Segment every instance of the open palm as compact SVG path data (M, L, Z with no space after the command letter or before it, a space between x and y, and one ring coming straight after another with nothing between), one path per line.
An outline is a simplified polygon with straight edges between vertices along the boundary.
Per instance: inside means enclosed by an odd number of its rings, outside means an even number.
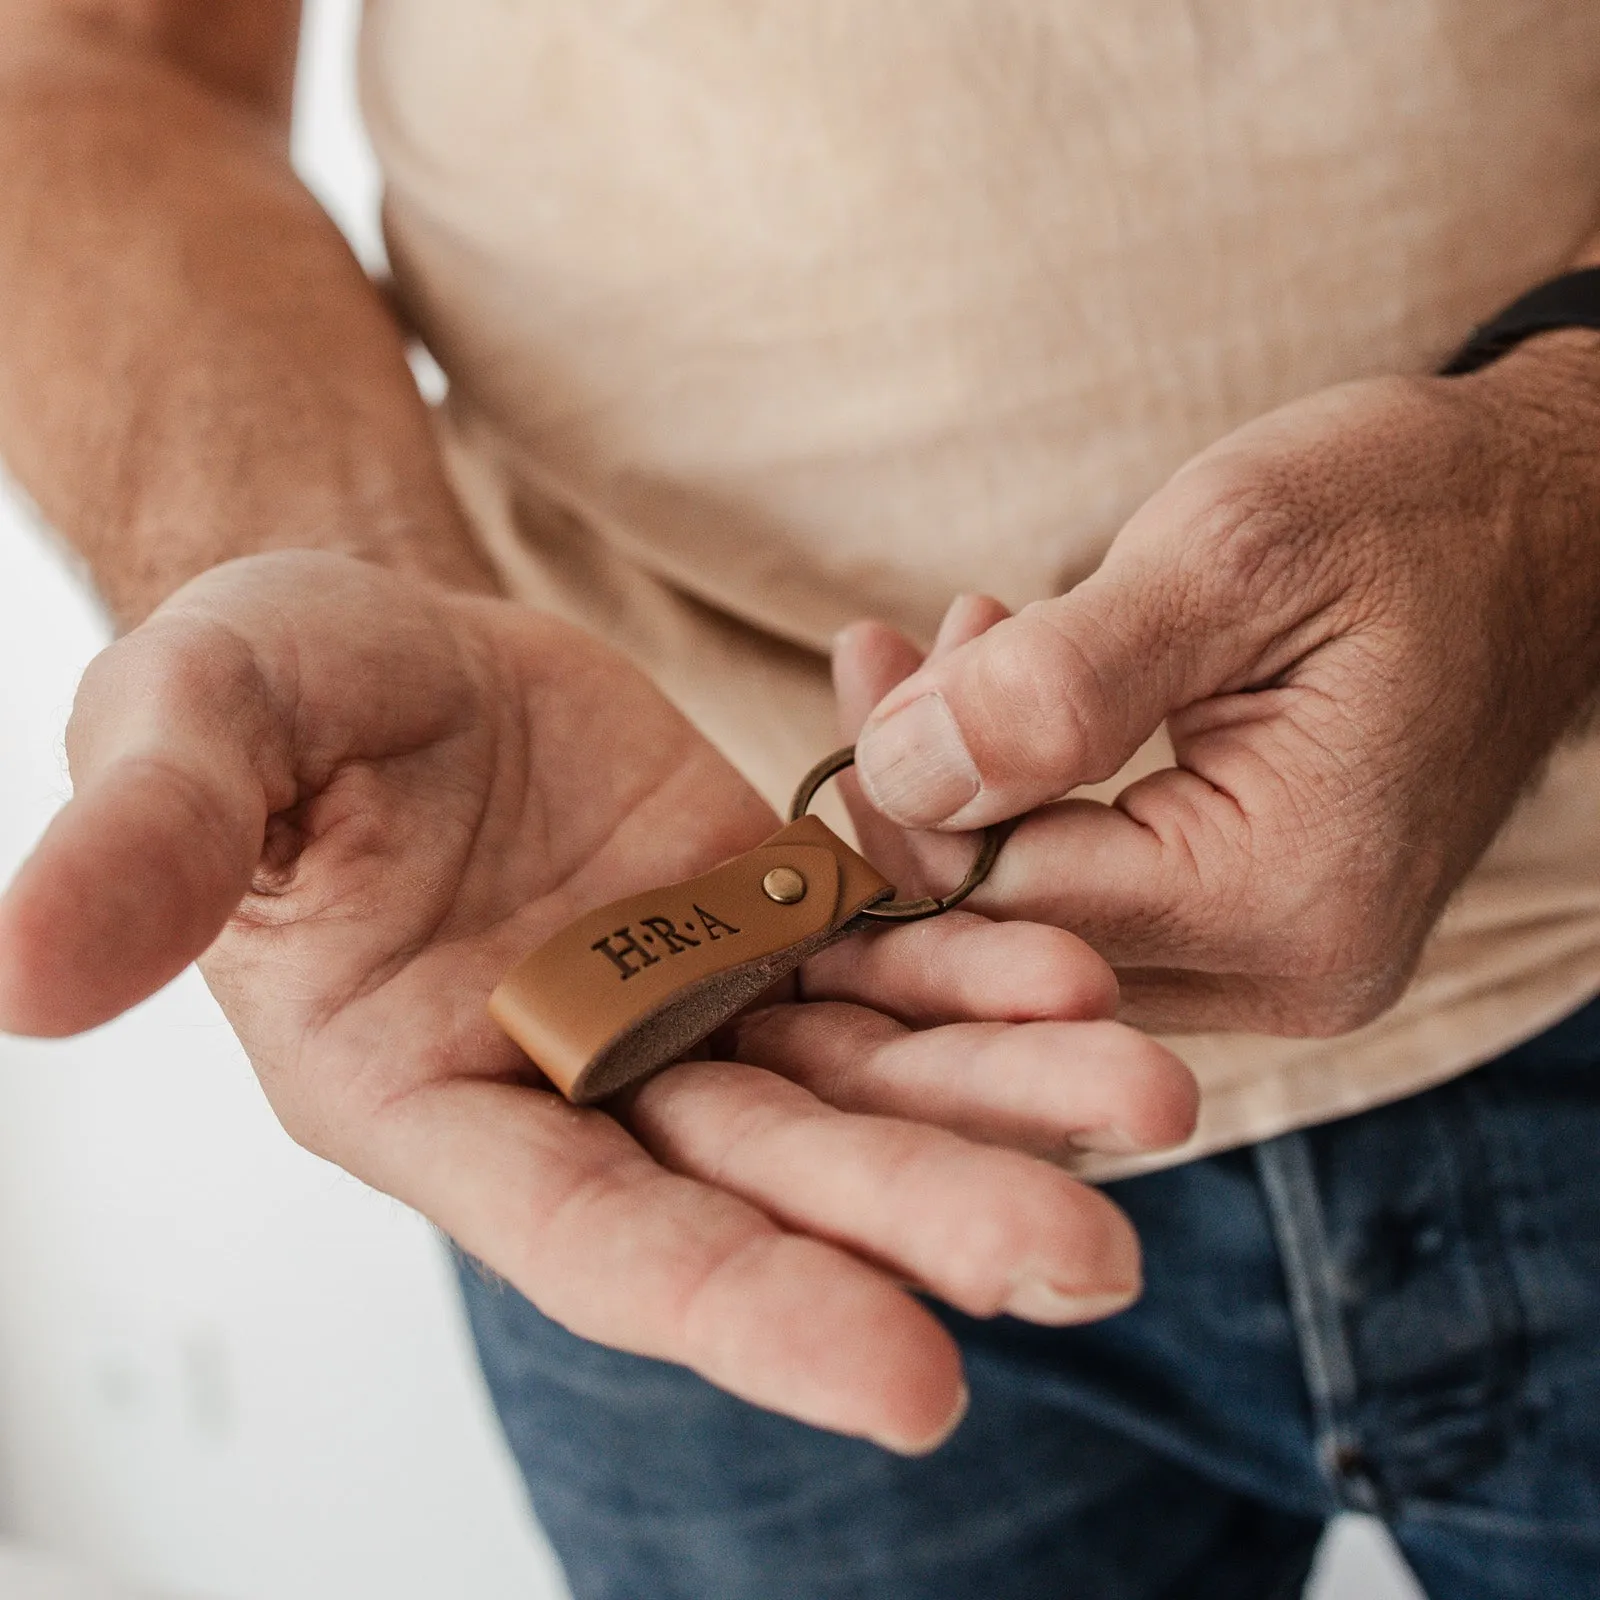
M417 1208L576 1333L687 1364L736 1393L811 1421L913 1450L937 1440L960 1409L961 1379L955 1345L903 1284L927 1288L967 1310L1066 1322L1116 1309L1138 1290L1137 1241L1110 1202L1035 1156L1077 1144L1128 1150L1180 1141L1193 1115L1193 1087L1174 1059L1106 1018L1116 999L1104 964L1063 932L966 916L849 941L807 967L807 1003L770 1004L718 1040L720 1059L683 1063L600 1110L569 1107L486 1017L487 993L517 959L579 913L638 888L694 874L764 839L776 825L769 809L640 675L586 635L508 602L460 595L340 557L295 552L232 563L191 584L90 667L68 733L77 792L0 905L0 1025L54 1035L98 1024L155 990L195 957L250 1054L274 1109L298 1141Z

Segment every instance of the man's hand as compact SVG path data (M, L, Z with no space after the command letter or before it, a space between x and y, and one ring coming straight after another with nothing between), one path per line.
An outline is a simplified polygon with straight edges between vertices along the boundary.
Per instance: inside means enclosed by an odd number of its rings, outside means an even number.
M392 313L288 165L288 118L298 6L287 0L28 2L0 16L0 450L46 516L84 557L127 635L89 671L68 738L78 791L0 907L0 1026L56 1034L96 1024L151 992L196 955L249 1050L276 1111L299 1140L418 1208L577 1332L689 1364L739 1393L826 1425L914 1449L936 1438L956 1410L961 1379L954 1344L896 1280L927 1286L966 1308L1066 1321L1123 1303L1137 1288L1137 1247L1115 1209L1053 1167L973 1139L1047 1150L1073 1143L1135 1148L1181 1140L1193 1115L1194 1085L1167 1054L1103 1019L1114 1002L1110 973L1077 942L1049 929L995 928L973 915L833 949L804 975L814 1003L748 1018L724 1061L675 1068L611 1111L574 1111L545 1088L484 1013L490 987L514 961L581 909L708 866L766 836L775 819L637 674L580 635L503 601L454 497ZM312 544L343 556L262 555Z
M77 791L0 905L0 1026L52 1035L96 1025L153 991L195 957L250 1053L274 1109L299 1142L416 1207L577 1333L690 1365L736 1393L823 1425L915 1450L938 1440L958 1411L962 1386L955 1344L901 1284L926 1287L966 1310L1065 1323L1118 1309L1138 1290L1137 1244L1125 1219L1098 1193L1017 1149L1143 1148L1181 1142L1193 1121L1194 1085L1166 1052L1108 1020L1116 988L1103 962L1061 931L959 916L834 947L805 971L808 1005L779 1004L743 1019L718 1060L681 1064L604 1110L574 1109L556 1096L485 1014L489 989L520 956L581 911L647 884L693 874L764 839L777 824L760 800L640 675L581 633L511 603L458 593L338 556L291 553L235 561L191 583L89 668L68 733Z
M1043 806L1014 833L976 908L1075 929L1116 966L1131 1019L1160 1028L1333 1035L1367 1022L1399 996L1444 905L1600 682L1600 340L1584 333L1546 336L1469 379L1386 379L1350 384L1284 409L1220 442L1181 471L1121 531L1100 571L1068 594L1010 616L993 601L958 602L929 661L880 624L847 633L835 666L848 717L867 723L859 745L859 779L877 810L860 812L870 851L889 861L883 817L916 829L969 829ZM1061 796L1112 776L1166 721L1177 765L1130 785L1110 807Z

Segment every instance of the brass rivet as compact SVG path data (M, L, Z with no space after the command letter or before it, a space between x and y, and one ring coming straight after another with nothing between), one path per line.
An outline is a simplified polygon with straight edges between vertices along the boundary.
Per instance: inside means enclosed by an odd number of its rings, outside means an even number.
M803 899L807 891L806 881L798 871L790 867L780 866L768 872L762 882L763 892L777 904L790 905L797 903Z

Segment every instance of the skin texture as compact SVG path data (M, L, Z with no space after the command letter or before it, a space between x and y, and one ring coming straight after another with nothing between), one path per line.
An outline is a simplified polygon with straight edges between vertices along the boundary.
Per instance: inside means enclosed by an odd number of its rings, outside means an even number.
M1179 472L1121 531L1101 569L1071 593L1010 615L994 600L959 600L929 658L881 624L864 624L841 638L835 672L850 728L862 727L857 818L884 870L949 872L952 842L889 827L959 830L1027 814L974 906L992 915L1043 920L1079 932L1117 968L1129 1020L1155 1028L1333 1036L1372 1020L1401 994L1438 916L1560 738L1593 707L1600 666L1600 336L1568 331L1540 337L1471 378L1389 378L1349 384L1291 405L1226 437ZM1165 721L1177 764L1130 786L1110 806L1059 797L1112 776Z
M965 1395L955 1344L907 1288L927 1288L969 1311L1067 1323L1115 1311L1138 1293L1138 1243L1119 1211L1038 1155L1175 1146L1193 1127L1196 1088L1173 1056L1112 1020L1117 988L1106 963L1062 930L962 915L837 945L803 972L805 1005L777 996L689 1061L602 1110L568 1107L486 1018L489 989L520 956L584 908L709 867L773 832L777 819L642 677L587 636L499 598L450 491L389 310L287 166L285 136L296 7L253 0L85 5L14 0L0 8L0 449L50 521L77 548L125 633L85 674L67 737L75 794L0 902L0 1028L59 1036L109 1020L198 959L291 1136L420 1211L575 1332L687 1365L757 1403L907 1452L932 1448L958 1420Z
M235 555L308 545L347 552L489 593L495 584L452 495L391 309L288 164L288 115L299 6L275 0L0 1L0 442L9 468L87 563L118 624L131 627L186 580Z

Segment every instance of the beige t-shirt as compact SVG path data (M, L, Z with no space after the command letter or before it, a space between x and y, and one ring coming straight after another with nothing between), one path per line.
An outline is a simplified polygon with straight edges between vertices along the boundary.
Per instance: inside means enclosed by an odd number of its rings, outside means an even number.
M1251 417L1341 379L1433 367L1486 313L1567 264L1600 222L1600 5L1593 0L456 0L370 0L364 50L365 107L387 179L390 241L400 289L453 385L441 426L466 500L515 592L582 622L636 658L776 802L834 737L823 653L834 630L863 614L883 615L926 640L952 595L980 589L1014 606L1064 590L1096 567L1121 523L1185 458ZM1407 1095L1490 1057L1600 992L1600 739L1570 742L1450 908L1405 999L1372 1027L1336 1042L1212 1036L1176 1041L1206 1090L1196 1154Z

